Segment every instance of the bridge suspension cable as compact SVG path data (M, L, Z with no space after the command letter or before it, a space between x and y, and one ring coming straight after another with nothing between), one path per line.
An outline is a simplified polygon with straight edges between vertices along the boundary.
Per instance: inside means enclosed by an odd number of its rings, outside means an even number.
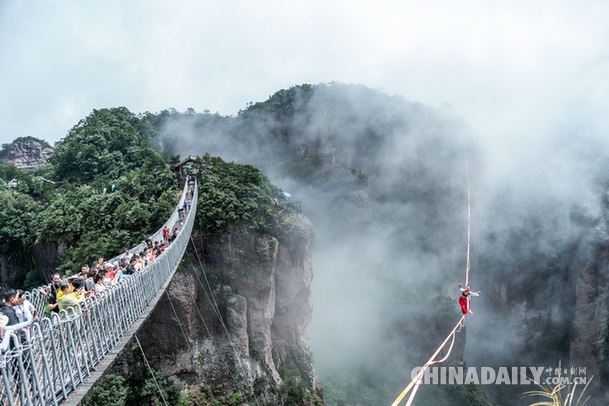
M233 339L229 332L217 302L206 272L201 258L195 244L193 242L193 248L200 266L205 282L205 287L203 284L198 274L196 274L196 278L200 287L203 291L210 306L213 310L215 315L219 322L230 346L237 366L239 370L244 376L248 375L247 370L241 361L241 358ZM213 336L206 323L200 310L195 302L199 315L213 343ZM232 373L229 367L229 373L235 386L243 390L242 386ZM252 391L253 398L256 405L260 404L255 391ZM223 355L219 353L220 357L224 359ZM244 390L244 394L248 391Z
M160 395L165 406L168 406L168 404L157 380L155 374L150 365L144 351L137 334L134 337L142 354L142 356L144 360L149 372L151 375L157 389Z

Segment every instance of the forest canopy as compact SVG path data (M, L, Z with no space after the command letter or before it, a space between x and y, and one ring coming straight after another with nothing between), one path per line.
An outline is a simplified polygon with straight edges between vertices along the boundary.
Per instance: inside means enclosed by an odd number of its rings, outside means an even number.
M168 157L164 157L149 147L141 134L140 120L125 108L116 108L95 110L70 130L66 137L57 143L49 164L35 171L20 171L12 165L2 164L0 171L4 180L17 179L13 188L3 187L0 191L1 246L0 253L17 264L26 264L37 261L28 261L34 248L48 245L61 247L57 267L64 273L71 274L83 263L88 263L100 256L116 255L130 245L142 240L145 235L163 223L175 205L177 192L177 179L170 169ZM44 272L34 267L28 276L26 284L36 284L49 277L47 268ZM50 263L54 258L46 258Z
M11 261L26 268L22 275L13 275L14 279L22 281L29 288L44 282L56 268L67 275L75 272L82 264L91 262L101 256L111 257L136 244L162 225L175 206L178 194L178 179L171 167L180 157L160 153L149 146L165 113L136 115L123 107L95 110L71 129L66 136L56 144L49 164L35 171L23 171L10 164L0 164L0 247L0 254ZM225 162L207 155L204 159L198 158L198 166L214 167L215 175L206 180L207 188L205 195L208 202L202 209L210 212L204 216L209 232L220 232L236 222L252 221L256 228L264 228L266 224L264 219L271 206L271 196L274 190L266 178L253 167ZM47 246L55 247L59 258L36 258L34 251ZM52 269L47 265L57 262Z

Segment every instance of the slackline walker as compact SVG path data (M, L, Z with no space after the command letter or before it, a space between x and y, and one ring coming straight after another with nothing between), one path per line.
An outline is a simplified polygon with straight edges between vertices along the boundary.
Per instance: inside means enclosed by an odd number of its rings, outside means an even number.
M398 406L405 396L410 392L410 396L404 406L410 406L413 402L425 372L431 365L441 363L447 360L452 350L455 340L456 335L464 327L465 319L468 314L472 314L470 301L472 296L480 296L480 291L472 292L469 287L470 256L471 238L471 198L469 172L466 155L464 154L466 168L467 182L467 204L468 212L467 221L468 225L467 230L466 272L465 279L465 289L460 282L459 287L461 293L459 303L463 314L461 318L432 356L423 366L403 391L398 396L394 401L391 406ZM447 346L447 349L444 356L440 359L436 359L439 355Z
M481 292L479 291L475 292L471 291L469 285L464 288L462 286L459 282L459 290L462 292L459 298L459 303L462 312L464 316L468 314L474 314L471 310L471 296L479 296Z

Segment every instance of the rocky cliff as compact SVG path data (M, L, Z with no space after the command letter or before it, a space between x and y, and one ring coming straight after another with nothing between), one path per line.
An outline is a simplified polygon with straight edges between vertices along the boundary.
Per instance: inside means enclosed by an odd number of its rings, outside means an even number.
M609 248L607 232L601 219L586 237L581 239L574 256L574 272L577 278L574 285L573 314L571 330L569 360L572 365L585 368L587 378L594 377L590 387L589 394L596 395L592 405L609 404L609 393L606 388L609 377L609 366L607 362L609 354Z
M607 358L609 354L609 314L607 266L609 262L608 236L603 215L596 204L570 206L554 202L536 214L523 210L528 215L518 222L516 214L512 214L508 231L501 233L490 233L480 245L480 254L475 257L476 269L485 270L476 274L476 282L484 294L477 300L481 309L471 321L470 326L468 361L473 365L486 366L542 366L547 370L561 366L563 372L575 371L577 377L593 378L585 393L592 397L587 405L607 405L609 400L606 388L608 376ZM508 405L509 399L528 391L528 387L493 385L484 389L494 394L493 398ZM584 388L580 384L577 394ZM553 376L550 372L544 378Z
M176 273L165 296L139 334L142 345L151 364L195 391L203 391L205 387L228 394L241 393L253 403L282 404L295 384L306 389L312 402L319 390L306 333L312 311L309 299L312 276L313 227L307 218L290 210L281 210L275 214L273 227L265 234L238 227L223 235L205 236L193 236L193 244L189 247L187 265ZM116 366L117 372L129 370L136 360L126 356Z
M2 163L7 164L12 164L19 169L28 170L38 169L47 164L53 152L53 148L49 146L46 142L30 137L23 137L15 140L11 143L5 145L0 155Z

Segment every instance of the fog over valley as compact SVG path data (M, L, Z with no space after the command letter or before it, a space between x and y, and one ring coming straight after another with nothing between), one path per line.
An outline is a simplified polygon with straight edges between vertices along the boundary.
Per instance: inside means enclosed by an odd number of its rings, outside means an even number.
M596 1L523 2L496 3L433 1L356 3L341 1L285 4L279 1L245 2L109 2L105 4L35 1L33 7L15 3L0 4L0 105L5 113L0 121L0 141L5 145L19 137L33 136L55 144L93 110L123 106L150 125L146 136L155 150L182 158L207 155L254 166L300 205L315 229L311 299L314 314L307 330L316 370L328 405L359 404L390 404L410 380L412 368L425 362L460 318L458 282L465 283L469 232L471 236L469 284L482 295L472 298L472 308L446 366L541 367L572 366L586 368L593 405L609 403L609 323L609 229L609 3ZM503 385L454 388L423 385L417 398L420 405L475 404L528 404L520 395L531 388Z

